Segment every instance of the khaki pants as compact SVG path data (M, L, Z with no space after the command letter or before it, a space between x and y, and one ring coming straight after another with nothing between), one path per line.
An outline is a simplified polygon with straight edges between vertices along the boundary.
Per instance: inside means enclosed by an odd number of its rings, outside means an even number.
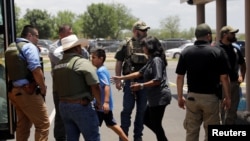
M202 123L205 131L205 137L204 141L208 141L208 125L218 125L220 124L219 111L219 101L218 97L214 94L206 94L194 93L190 92L186 101L186 116L184 122L184 127L186 130L186 141L199 141L199 137L200 127Z
M16 141L28 141L28 139L30 135L30 129L32 126L32 124L34 124L35 130L35 141L47 141L48 139L49 130L50 124L46 106L43 97L39 94L35 94L35 92L32 94L28 94L22 89L24 88L13 88L11 93L10 91L9 96L9 98L16 109L17 117L16 139Z

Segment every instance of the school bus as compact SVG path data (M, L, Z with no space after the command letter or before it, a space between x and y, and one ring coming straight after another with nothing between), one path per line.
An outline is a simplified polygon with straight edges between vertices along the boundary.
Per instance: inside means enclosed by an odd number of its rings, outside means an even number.
M14 0L0 0L0 52L0 140L14 139L15 137L16 116L15 111L13 107L8 99L7 90L7 74L5 66L5 58L4 53L7 47L10 43L14 42L16 38L15 11L14 4Z

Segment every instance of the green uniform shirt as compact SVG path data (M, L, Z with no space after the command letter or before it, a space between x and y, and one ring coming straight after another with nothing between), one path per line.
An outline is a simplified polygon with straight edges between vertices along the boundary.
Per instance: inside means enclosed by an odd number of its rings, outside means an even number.
M60 98L74 99L87 98L92 99L91 88L90 90L90 85L97 84L99 83L98 77L96 73L96 69L89 61L74 53L70 53L72 54L65 54L63 55L63 59L59 61L59 63L54 67L53 72L54 75L53 78L55 89L58 93Z

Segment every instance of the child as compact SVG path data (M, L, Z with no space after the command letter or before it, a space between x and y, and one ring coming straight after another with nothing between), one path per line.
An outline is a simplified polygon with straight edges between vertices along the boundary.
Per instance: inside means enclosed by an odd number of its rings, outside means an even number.
M97 74L99 79L101 92L101 105L97 107L99 107L99 109L97 111L100 123L99 126L101 126L103 121L105 121L106 125L110 128L116 133L117 133L122 140L123 141L128 141L128 138L121 128L117 124L113 116L113 111L112 113L113 107L113 102L112 93L110 85L110 75L108 69L103 65L105 61L106 57L105 51L102 49L97 49L91 52L92 59L92 63L97 69Z

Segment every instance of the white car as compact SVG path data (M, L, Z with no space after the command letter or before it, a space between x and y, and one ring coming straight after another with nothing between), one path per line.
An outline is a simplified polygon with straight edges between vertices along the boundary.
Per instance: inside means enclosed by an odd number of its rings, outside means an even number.
M182 45L177 48L175 48L169 49L165 51L165 54L167 58L171 58L176 59L174 58L179 58L180 55L183 49L184 49L188 46L190 46L194 44L192 43L186 43Z
M48 55L49 51L47 48L43 47L39 47L40 49L41 56L42 55Z

